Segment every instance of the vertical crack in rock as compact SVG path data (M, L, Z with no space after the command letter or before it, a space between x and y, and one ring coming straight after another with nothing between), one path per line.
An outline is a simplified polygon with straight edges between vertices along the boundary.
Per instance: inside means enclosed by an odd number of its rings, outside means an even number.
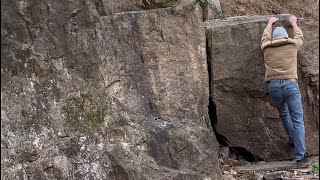
M208 112L212 128L220 147L229 147L230 151L230 155L235 154L237 159L243 159L250 162L259 161L263 160L263 159L256 155L255 155L248 151L243 147L236 147L232 146L231 142L224 136L218 132L216 128L218 120L217 116L216 105L211 95L213 90L212 85L212 78L213 74L211 70L212 69L210 49L211 49L211 43L212 43L208 37L208 33L209 35L210 33L208 28L206 35L206 45L207 59L207 63L209 79L209 99Z
M230 144L230 143L227 138L219 133L216 128L217 122L216 107L214 101L213 102L211 95L209 98L209 103L208 110L210 111L208 111L211 124L212 127L215 135L219 144L221 145L219 146L229 146Z
M210 55L211 43L210 38L208 38L208 34L210 34L209 30L207 30L206 35L206 48L207 58L207 62L209 85L209 102L208 111L211 124L212 127L216 137L219 144L223 146L228 146L228 144L230 144L226 137L225 137L219 133L218 133L216 129L217 121L216 106L211 95L212 93L213 88L212 87L212 74L211 69L212 64L211 63L211 53Z
M209 96L209 102L208 111L211 124L215 135L217 140L220 145L220 147L229 147L230 151L230 154L235 154L237 160L242 159L243 159L250 162L258 161L262 161L263 159L256 155L255 155L248 151L243 147L238 147L232 146L232 145L228 139L217 131L216 126L218 120L217 117L216 106L211 96Z

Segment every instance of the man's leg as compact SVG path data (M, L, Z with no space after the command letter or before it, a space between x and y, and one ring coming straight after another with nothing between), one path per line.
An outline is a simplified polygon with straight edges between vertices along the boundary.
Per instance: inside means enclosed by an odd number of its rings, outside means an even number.
M293 132L293 127L287 104L286 105L285 98L282 91L281 85L280 83L278 87L276 82L271 84L269 84L269 92L273 105L275 106L279 113L279 115L285 130L288 136L289 140L289 144L294 145ZM279 82L282 80L278 80Z
M295 160L299 160L303 159L306 151L305 148L305 132L303 116L303 109L302 105L301 96L298 84L297 82L294 82L286 88L287 100L288 107L292 122L293 126L294 147L295 153Z
M293 146L294 146L293 130L293 126L290 115L289 116L289 112L288 107L286 103L282 104L277 109L279 113L279 115L285 130L288 136L289 140L289 144Z

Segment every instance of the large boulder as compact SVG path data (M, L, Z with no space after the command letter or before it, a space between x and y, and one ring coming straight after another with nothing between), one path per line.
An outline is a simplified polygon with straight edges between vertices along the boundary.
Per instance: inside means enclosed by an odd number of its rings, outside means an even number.
M216 105L217 117L217 132L226 137L231 146L244 148L251 153L258 159L271 160L280 160L293 158L293 154L287 143L287 137L283 128L276 109L272 106L267 89L267 84L263 82L265 70L264 66L263 53L260 47L260 42L262 33L268 21L269 16L255 16L247 17L235 17L222 20L214 20L206 22L211 71L211 95ZM318 21L310 19L299 19L298 23L304 33L305 38L303 48L298 52L299 70L299 84L302 95L306 136L306 148L309 155L319 154L319 89L319 32ZM288 23L288 15L279 15L280 19L279 24L287 28L292 38L292 29Z
M209 92L204 29L200 28L202 24L202 12L198 6L186 6L178 10L170 8L166 9L120 13L108 16L100 16L92 1L79 0L69 1L45 0L14 1L2 0L1 5L1 179L116 179L120 180L131 179L222 179L217 156L218 146L209 121L207 108Z

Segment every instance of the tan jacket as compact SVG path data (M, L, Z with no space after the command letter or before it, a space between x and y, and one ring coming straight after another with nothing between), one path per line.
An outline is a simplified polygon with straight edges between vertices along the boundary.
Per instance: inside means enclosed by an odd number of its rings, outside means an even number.
M264 58L266 71L265 74L265 82L269 82L270 80L283 79L298 79L297 72L297 52L303 43L303 34L300 28L296 26L293 28L294 32L294 39L290 38L286 39L284 38L280 38L272 39L272 27L267 26L264 30L261 41L261 48L264 53Z

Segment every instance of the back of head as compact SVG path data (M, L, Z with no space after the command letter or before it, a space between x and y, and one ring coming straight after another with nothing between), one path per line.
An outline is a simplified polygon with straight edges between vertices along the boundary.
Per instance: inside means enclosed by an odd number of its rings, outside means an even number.
M273 32L273 36L272 37L273 39L284 38L288 38L288 34L286 30L282 27L276 27Z

